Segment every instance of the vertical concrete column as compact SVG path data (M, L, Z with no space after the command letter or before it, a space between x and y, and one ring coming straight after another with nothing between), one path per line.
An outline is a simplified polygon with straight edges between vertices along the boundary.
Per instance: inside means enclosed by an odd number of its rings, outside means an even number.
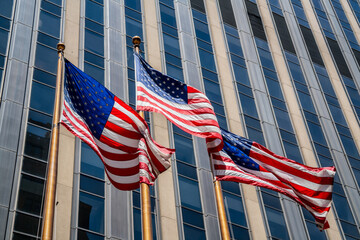
M230 63L228 50L222 26L221 27L220 10L216 0L204 1L206 6L209 22L210 32L213 44L216 60L218 64L218 71L227 117L229 128L232 132L241 136L245 135L240 117L239 105L234 84L234 79ZM247 216L249 227L249 231L253 239L265 239L266 235L265 224L263 220L260 206L258 196L256 191L256 187L249 185L243 184L241 185L242 191L242 197L248 213ZM234 103L238 103L235 107Z
M360 27L357 19L353 12L348 0L340 0L340 2L342 6L348 20L355 36L357 40L358 44L360 44Z
M179 0L174 2L179 32L179 38L185 78L186 83L204 92L204 90L201 72L201 66L198 54L195 31L193 23L190 1ZM220 239L220 232L217 215L214 189L210 163L204 138L193 137L193 141L198 173L199 187L204 217L204 223L206 231L206 235L207 239Z
M54 239L70 239L70 233L71 225L73 184L75 151L75 136L68 131L61 125L60 132L59 141L58 172L56 188L56 200L54 226ZM65 52L65 57L76 65L79 61L79 41L80 19L80 0L73 0L71 1L65 1L64 9L65 7L63 21L65 21L64 28L64 42L66 47Z
M303 7L318 47L323 60L330 79L342 110L346 119L356 145L358 150L360 150L360 128L344 88L335 64L333 60L326 41L325 40L314 9L311 4L310 0L301 0Z
M157 183L158 196L159 204L158 203L160 217L159 218L160 221L161 239L175 239L179 237L178 230L175 197L175 191L173 175L173 167L170 167L168 170L158 176ZM144 0L143 11L145 19L145 26L147 58L149 63L152 67L161 71L162 67L160 41L159 37L160 35L159 30L160 24L158 18L159 16L157 0ZM152 113L152 133L156 141L163 146L170 147L170 142L168 124L167 119L162 114Z

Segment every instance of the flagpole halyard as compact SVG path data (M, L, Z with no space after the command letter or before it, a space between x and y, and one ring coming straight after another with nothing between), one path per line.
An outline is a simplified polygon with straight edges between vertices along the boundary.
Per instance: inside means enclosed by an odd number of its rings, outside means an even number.
M58 151L59 135L61 108L61 93L62 79L63 53L65 49L64 43L57 43L58 57L57 73L56 84L55 101L54 108L54 112L52 126L51 144L50 151L48 167L48 174L46 184L45 200L44 204L43 215L43 219L42 240L49 240L53 238L53 226L55 206L56 185L57 179L57 171Z
M141 199L142 220L142 232L143 240L152 240L152 230L151 213L151 209L150 192L149 185L145 183L140 183ZM133 46L136 52L139 53L139 49L141 42L141 38L138 36L134 36L132 39ZM144 112L140 110L139 114L144 120Z

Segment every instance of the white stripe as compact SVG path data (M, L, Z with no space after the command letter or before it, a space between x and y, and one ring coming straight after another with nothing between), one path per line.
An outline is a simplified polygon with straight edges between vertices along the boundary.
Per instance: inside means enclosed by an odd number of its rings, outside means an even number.
M112 131L112 130L105 128L104 127L102 134L104 136L116 142L121 143L126 146L136 148L138 148L139 141L138 139L134 139L128 138L124 136Z
M110 122L120 127L136 133L137 133L137 130L129 123L112 114L110 114L108 120Z
M138 127L142 134L147 128L140 119L131 112L126 109L120 105L120 104L115 101L114 104L114 108L122 112L126 115L131 119L134 121L134 122Z
M94 138L96 144L97 144L99 148L107 152L115 154L126 154L128 153L121 150L114 148L113 148L106 144L95 138L95 140Z
M138 173L134 175L128 176L118 176L111 173L105 168L105 169L107 173L109 178L115 182L119 183L120 184L131 184L139 182L139 173Z
M111 167L119 169L125 169L134 167L138 165L139 163L139 158L138 156L134 156L134 159L128 160L112 160L107 158L103 156L102 157L105 163ZM121 159L121 155L119 155L119 159Z

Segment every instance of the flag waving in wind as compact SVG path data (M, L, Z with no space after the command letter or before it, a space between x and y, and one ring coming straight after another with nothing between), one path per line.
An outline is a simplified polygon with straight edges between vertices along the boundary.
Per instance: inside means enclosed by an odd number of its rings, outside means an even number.
M172 78L154 69L138 54L134 52L136 78L137 82L137 100L136 104L137 110L158 112L164 115L167 119L187 133L200 137L206 138L209 152L221 151L223 144L220 129L212 106L206 95L194 88Z
M257 143L229 132L222 130L222 134L224 142L224 148L221 152L213 154L214 172L217 180L234 181L267 188L281 193L289 197L307 209L314 217L318 226L321 230L330 227L326 220L326 216L330 209L332 197L333 182L335 173L335 167L314 168L303 165L287 158L276 155L261 145Z
M109 179L114 186L121 190L130 190L137 189L141 182L152 184L158 174L166 170L170 165L169 160L174 150L163 147L157 144L151 137L147 123L130 107L95 80L77 68L65 58L65 79L63 112L61 118L61 122L67 129L86 143L94 150L101 159L105 167L105 171Z

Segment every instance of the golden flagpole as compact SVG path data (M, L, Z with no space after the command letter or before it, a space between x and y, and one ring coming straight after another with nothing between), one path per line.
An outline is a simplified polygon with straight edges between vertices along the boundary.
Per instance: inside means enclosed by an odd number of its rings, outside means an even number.
M46 184L45 200L44 204L43 215L43 219L42 240L49 240L53 238L53 223L54 217L55 197L56 191L57 171L58 149L59 136L61 103L62 70L63 62L63 53L65 49L64 43L57 43L58 57L57 73L56 84L55 101L53 118L52 125L52 130L51 141L50 154L48 164L48 174Z
M217 207L218 211L218 215L220 227L221 232L222 240L230 240L230 234L229 230L228 225L225 208L222 192L221 185L219 181L215 179L214 181L214 185L216 200ZM209 157L211 165L213 176L215 176L214 172L212 155L209 152Z
M152 240L152 229L151 214L151 210L150 191L149 187L150 186L145 183L140 183L141 199L142 220L142 232L143 240ZM133 45L136 52L139 53L139 47L141 43L141 38L138 36L133 36L132 41ZM144 112L140 110L139 114L144 120Z

